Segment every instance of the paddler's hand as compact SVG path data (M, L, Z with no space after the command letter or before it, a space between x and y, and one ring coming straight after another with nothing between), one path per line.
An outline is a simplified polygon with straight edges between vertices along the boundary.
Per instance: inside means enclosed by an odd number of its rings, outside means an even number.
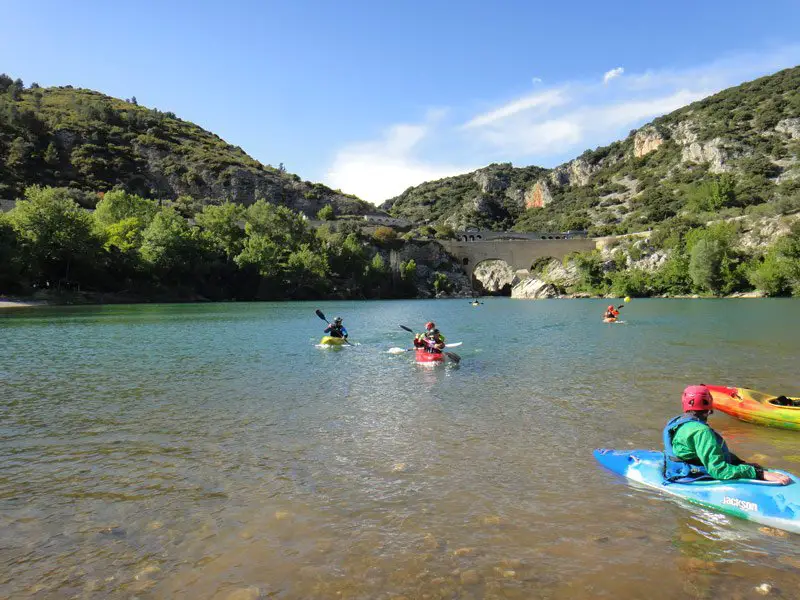
M768 471L764 471L763 478L764 476L764 481L774 482L782 485L786 485L791 483L791 478L786 475L774 472Z

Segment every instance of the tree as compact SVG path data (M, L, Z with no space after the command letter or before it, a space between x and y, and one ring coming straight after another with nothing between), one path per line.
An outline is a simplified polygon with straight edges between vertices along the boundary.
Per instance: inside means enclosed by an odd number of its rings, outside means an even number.
M449 292L452 286L450 281L446 274L437 271L434 275L434 280L433 285L434 289L437 294Z
M59 155L57 150L52 141L48 145L43 157L46 163L51 166L56 166L59 162Z
M20 271L21 269L19 247L17 235L9 218L0 212L0 290L5 291L19 287L20 283Z
M227 256L231 260L242 251L245 234L244 230L245 210L242 205L226 202L221 205L207 205L195 217L196 224L201 227L204 236L211 242L212 246Z
M316 252L307 244L303 244L298 250L290 254L287 260L287 269L288 283L297 289L302 288L310 288L318 290L325 286L328 269L328 264L325 256Z
M333 206L329 204L323 207L317 214L317 219L324 221L333 221L335 218Z
M42 188L38 186L31 186L25 190L25 199L19 201L8 215L23 248L23 258L30 267L31 279L49 285L64 280L68 282L87 282L93 266L93 261L100 247L99 239L93 233L91 216L70 199L65 188Z
M197 246L192 236L191 230L185 219L172 207L164 207L157 212L142 234L142 243L140 251L142 258L153 266L165 276L173 275L178 277L188 274L193 268L193 260L196 255Z
M114 189L104 194L102 199L97 203L93 216L100 229L103 230L120 221L134 217L139 219L144 226L148 226L159 209L156 202L134 194L130 194L121 189Z
M11 142L6 160L6 164L10 167L18 167L24 164L30 156L33 146L22 137L17 137Z
M283 264L282 264L284 252L282 248L266 235L253 233L247 236L244 242L242 252L234 258L236 264L243 268L251 267L256 269L260 276L270 279L274 279L282 272Z
M718 240L702 238L691 249L689 268L689 274L695 286L702 290L709 291L715 294L719 292L722 284L721 267L724 253Z
M382 246L388 246L393 244L397 239L397 232L393 228L384 226L378 226L373 234L373 238L376 243Z
M417 266L415 261L413 258L406 262L401 262L399 270L400 272L400 276L403 281L411 281L413 282L416 277Z

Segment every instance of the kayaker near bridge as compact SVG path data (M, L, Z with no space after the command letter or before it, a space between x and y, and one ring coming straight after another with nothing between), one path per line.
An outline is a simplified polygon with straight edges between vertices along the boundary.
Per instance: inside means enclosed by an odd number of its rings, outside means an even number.
M664 477L667 481L684 483L704 479L728 480L743 479L755 479L778 483L785 485L792 481L787 475L768 471L758 464L744 462L729 450L723 438L707 424L708 416L713 413L713 400L709 388L704 385L690 385L682 393L682 405L684 414L670 420L664 430Z

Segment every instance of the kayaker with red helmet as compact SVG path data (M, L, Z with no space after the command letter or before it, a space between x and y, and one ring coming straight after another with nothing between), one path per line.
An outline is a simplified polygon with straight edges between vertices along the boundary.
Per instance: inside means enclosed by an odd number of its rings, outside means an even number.
M607 308L603 318L608 319L615 320L619 316L619 312L613 305L609 305Z
M427 322L425 325L425 332L417 334L413 341L415 348L423 348L428 352L437 353L441 353L445 347L445 338L436 327L434 322Z
M682 405L684 414L671 419L667 424L663 432L665 461L664 476L668 481L689 482L693 480L702 479L732 480L737 479L756 479L784 484L788 484L791 480L785 475L768 471L759 465L745 462L730 451L722 437L707 424L708 416L713 413L713 400L709 389L704 385L692 385L685 388L682 395Z

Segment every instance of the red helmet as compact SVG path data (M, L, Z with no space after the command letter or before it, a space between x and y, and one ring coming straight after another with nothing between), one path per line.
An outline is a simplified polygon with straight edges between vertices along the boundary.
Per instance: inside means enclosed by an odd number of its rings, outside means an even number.
M682 395L682 405L683 411L694 411L711 410L713 406L713 398L707 386L703 385L692 385L685 388Z
M430 330L435 328L435 323L433 322L427 322L425 325L425 329L428 330Z
M607 308L607 310L613 310L614 308L614 306L613 305L609 305Z

